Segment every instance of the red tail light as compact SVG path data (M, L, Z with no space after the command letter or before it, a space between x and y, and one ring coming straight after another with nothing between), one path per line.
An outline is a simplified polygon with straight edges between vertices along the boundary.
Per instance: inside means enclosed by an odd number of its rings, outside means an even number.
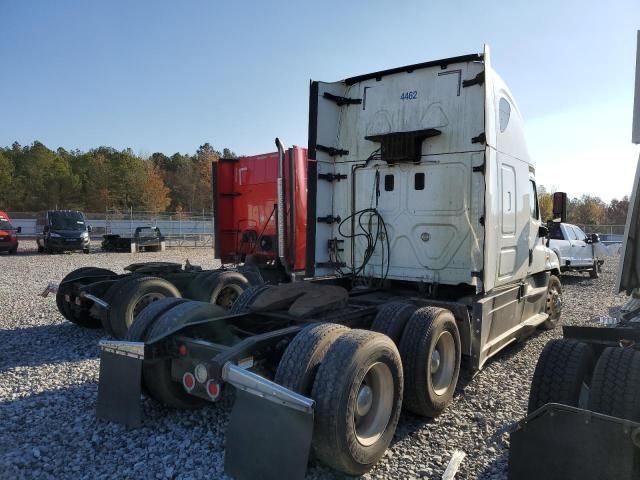
M182 382L184 387L187 392L191 392L195 386L196 381L194 376L191 372L187 372L183 374Z
M206 385L207 393L211 400L215 401L216 400L217 400L220 395L221 391L221 389L220 385L212 380L209 380Z

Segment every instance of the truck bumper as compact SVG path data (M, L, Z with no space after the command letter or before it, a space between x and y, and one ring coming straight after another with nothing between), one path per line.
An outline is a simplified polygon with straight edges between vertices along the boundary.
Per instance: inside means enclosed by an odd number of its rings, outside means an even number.
M236 397L226 435L225 472L237 479L303 479L306 471L313 430L315 401L240 367L229 361L222 368L222 380L236 387ZM145 358L149 356L148 346L141 342L102 340L100 344L101 353L97 408L97 418L136 427L142 424L141 386L142 368Z

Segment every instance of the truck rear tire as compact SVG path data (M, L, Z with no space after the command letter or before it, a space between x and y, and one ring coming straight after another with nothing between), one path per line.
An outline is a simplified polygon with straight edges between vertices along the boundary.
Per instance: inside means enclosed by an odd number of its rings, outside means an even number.
M171 375L171 359L166 359L143 362L143 384L150 396L162 404L179 409L191 409L198 408L207 403L204 399L188 394L184 389L181 383L174 381ZM147 329L145 336L145 342L160 337L173 331L186 324L227 314L224 310L217 306L203 302L187 301L169 308L166 312L156 318Z
M176 287L168 281L161 278L149 276L132 276L116 283L108 290L105 299L111 307L104 323L105 330L115 338L121 339L125 337L128 330L133 323L136 316L150 304L161 299L169 297L181 297L180 293Z
M339 336L349 331L349 328L339 324L331 323L311 324L301 330L288 345L278 365L274 380L278 384L303 395L310 396L314 380L319 366L322 362L329 348Z
M630 348L608 347L603 352L595 366L592 379L589 405L589 409L604 414L637 422L640 421L640 352Z
M438 416L452 400L460 370L461 358L461 343L458 329L453 314L447 309L431 307L425 307L417 309L407 323L399 347L402 359L405 375L404 405L407 410L417 415L429 417Z
M398 345L400 342L405 326L409 319L417 309L415 305L403 302L392 302L384 305L380 308L371 326L371 330L387 335Z
M182 298L170 297L172 298L165 298L154 302L143 310L135 319L124 338L126 341L144 341L148 331L158 318L172 308L189 300Z
M107 269L95 267L81 267L67 274L60 282L61 286L56 294L56 304L59 311L66 319L80 326L87 328L99 328L102 326L99 318L91 317L89 309L82 309L77 314L75 308L67 303L64 296L69 293L71 289L69 285L61 285L65 282L80 278L85 276L102 275L117 275L112 271Z
M559 278L554 275L550 275L546 300L545 313L547 313L548 317L546 321L540 325L540 328L544 330L551 330L557 327L560 322L563 301L562 294L562 286Z
M263 285L258 285L247 288L235 301L227 313L231 314L237 314L242 313L248 311L250 307L260 294L270 286L267 284L261 284Z
M338 337L328 350L315 378L311 396L316 400L315 421L312 446L315 456L325 464L350 475L360 475L370 470L384 454L394 435L402 407L403 377L402 365L398 349L389 337L375 332L360 330L351 330Z
M214 271L212 272L203 272L197 275L188 287L188 294L189 298L199 301L203 301L215 304L227 309L231 308L236 299L249 287L249 282L244 275L238 272L228 271Z
M578 407L581 402L581 394L587 384L593 368L593 350L588 344L574 340L562 339L553 339L546 344L537 362L530 390L528 405L528 414L548 403L559 403L571 406Z

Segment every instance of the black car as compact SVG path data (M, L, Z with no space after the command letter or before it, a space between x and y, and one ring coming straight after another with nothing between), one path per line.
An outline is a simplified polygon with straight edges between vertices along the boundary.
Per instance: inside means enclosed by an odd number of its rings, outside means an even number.
M54 253L52 252L75 251L81 250L88 254L90 251L90 240L89 235L91 228L86 221L85 215L81 211L63 210L50 210L45 213L44 217L37 222L42 225L42 233L38 235L37 242L39 252Z

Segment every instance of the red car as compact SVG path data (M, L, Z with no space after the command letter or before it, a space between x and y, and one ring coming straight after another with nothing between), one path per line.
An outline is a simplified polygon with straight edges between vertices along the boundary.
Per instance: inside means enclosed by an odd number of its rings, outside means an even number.
M18 247L17 233L21 233L21 227L15 228L12 225L8 216L5 211L0 211L0 252L6 251L10 254L16 254Z

